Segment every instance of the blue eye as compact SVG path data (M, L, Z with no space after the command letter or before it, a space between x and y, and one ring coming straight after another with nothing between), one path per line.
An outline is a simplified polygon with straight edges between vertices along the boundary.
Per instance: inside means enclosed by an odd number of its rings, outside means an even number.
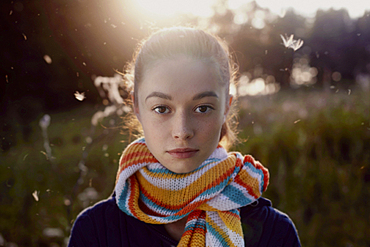
M158 106L153 109L156 113L161 114L169 113L169 111L170 111L168 107L164 106Z
M203 105L202 106L198 106L195 111L198 113L205 113L210 112L208 111L215 109L209 106Z

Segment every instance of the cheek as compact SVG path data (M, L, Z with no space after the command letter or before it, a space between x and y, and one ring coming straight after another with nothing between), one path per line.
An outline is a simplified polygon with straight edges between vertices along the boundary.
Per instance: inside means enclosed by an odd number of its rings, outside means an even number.
M166 126L163 121L158 121L144 114L141 118L141 122L143 129L145 137L155 138L159 138L164 136L165 134L165 130L168 129Z
M197 125L199 126L198 133L200 133L204 136L210 141L214 139L219 139L222 126L223 122L223 117L216 117L218 118L214 118L212 121L208 121L202 124Z

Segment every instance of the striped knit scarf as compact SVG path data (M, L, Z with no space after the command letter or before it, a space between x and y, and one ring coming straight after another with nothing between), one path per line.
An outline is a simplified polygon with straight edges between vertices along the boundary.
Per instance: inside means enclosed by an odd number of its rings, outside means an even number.
M115 189L116 195L116 202L119 208L128 215L132 216L144 222L152 224L165 224L177 221L184 217L188 216L184 232L178 246L244 246L244 241L240 218L239 208L252 203L256 201L267 188L269 177L268 170L250 156L242 156L239 152L227 153L221 146L217 147L210 157L195 170L189 173L181 174L173 173L159 163L147 148L144 139L138 139L127 147L123 153L120 162Z

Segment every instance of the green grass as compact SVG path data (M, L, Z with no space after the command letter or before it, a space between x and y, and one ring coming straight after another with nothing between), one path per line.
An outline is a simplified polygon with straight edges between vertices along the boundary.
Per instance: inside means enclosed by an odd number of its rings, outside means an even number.
M366 237L370 234L369 226L370 218L368 211L370 203L367 199L370 195L370 126L369 122L370 108L370 99L367 93L349 94L336 94L314 93L308 94L299 93L290 95L282 94L263 98L241 99L239 104L246 106L240 112L241 136L248 140L237 147L243 152L252 154L270 169L271 177L270 185L265 195L272 200L275 206L290 215L297 226L303 246L368 246L370 242Z
M319 93L288 92L264 97L239 98L240 137L245 141L233 148L247 154L251 154L269 169L271 177L270 184L264 196L271 199L275 207L289 214L297 226L303 246L369 246L370 225L369 202L370 190L370 102L369 93ZM49 246L53 243L63 246L73 220L83 208L109 196L113 190L119 155L127 143L120 142L128 138L120 133L121 118L111 116L95 129L90 147L85 139L92 134L91 117L98 110L94 107L82 104L82 107L71 111L52 114L48 133L52 149L53 161L48 161L44 153L42 133L36 119L31 125L33 131L27 143L18 132L15 137L17 145L1 154L0 179L0 232L7 241L16 243L20 246ZM79 185L80 170L78 166L85 148L89 150L86 162L87 172ZM42 232L47 228L60 228L64 236L48 237ZM85 198L89 189L97 192L89 198ZM37 202L31 194L39 190Z
M51 123L48 129L49 140L52 151L53 161L47 160L41 129L38 125L38 120L31 123L33 131L29 142L24 142L19 134L17 141L17 146L13 147L8 151L1 154L0 179L1 183L0 212L0 232L7 241L15 242L20 246L38 246L42 243L49 243L53 241L63 246L63 236L53 239L47 238L42 231L47 228L60 228L64 233L65 238L69 235L70 228L72 221L83 208L95 202L99 199L106 197L112 192L114 184L119 155L124 146L121 142L125 137L121 135L119 127L105 127L110 125L106 120L94 131L92 144L89 146L86 140L91 134L91 117L96 111L92 106L84 106L69 112L51 114ZM79 163L82 159L83 149L91 147L86 160L87 173L81 184L77 184L80 174ZM93 200L87 199L83 201L79 200L79 196L85 189L90 187L94 188L99 196ZM39 192L39 201L36 201L32 195L35 191ZM119 124L122 120L117 118L112 118Z

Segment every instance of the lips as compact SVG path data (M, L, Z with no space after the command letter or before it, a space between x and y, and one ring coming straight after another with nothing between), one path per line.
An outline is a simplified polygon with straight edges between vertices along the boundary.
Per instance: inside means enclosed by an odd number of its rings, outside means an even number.
M193 157L199 150L198 149L186 148L176 148L178 149L174 149L167 151L172 157L180 159L184 159Z

